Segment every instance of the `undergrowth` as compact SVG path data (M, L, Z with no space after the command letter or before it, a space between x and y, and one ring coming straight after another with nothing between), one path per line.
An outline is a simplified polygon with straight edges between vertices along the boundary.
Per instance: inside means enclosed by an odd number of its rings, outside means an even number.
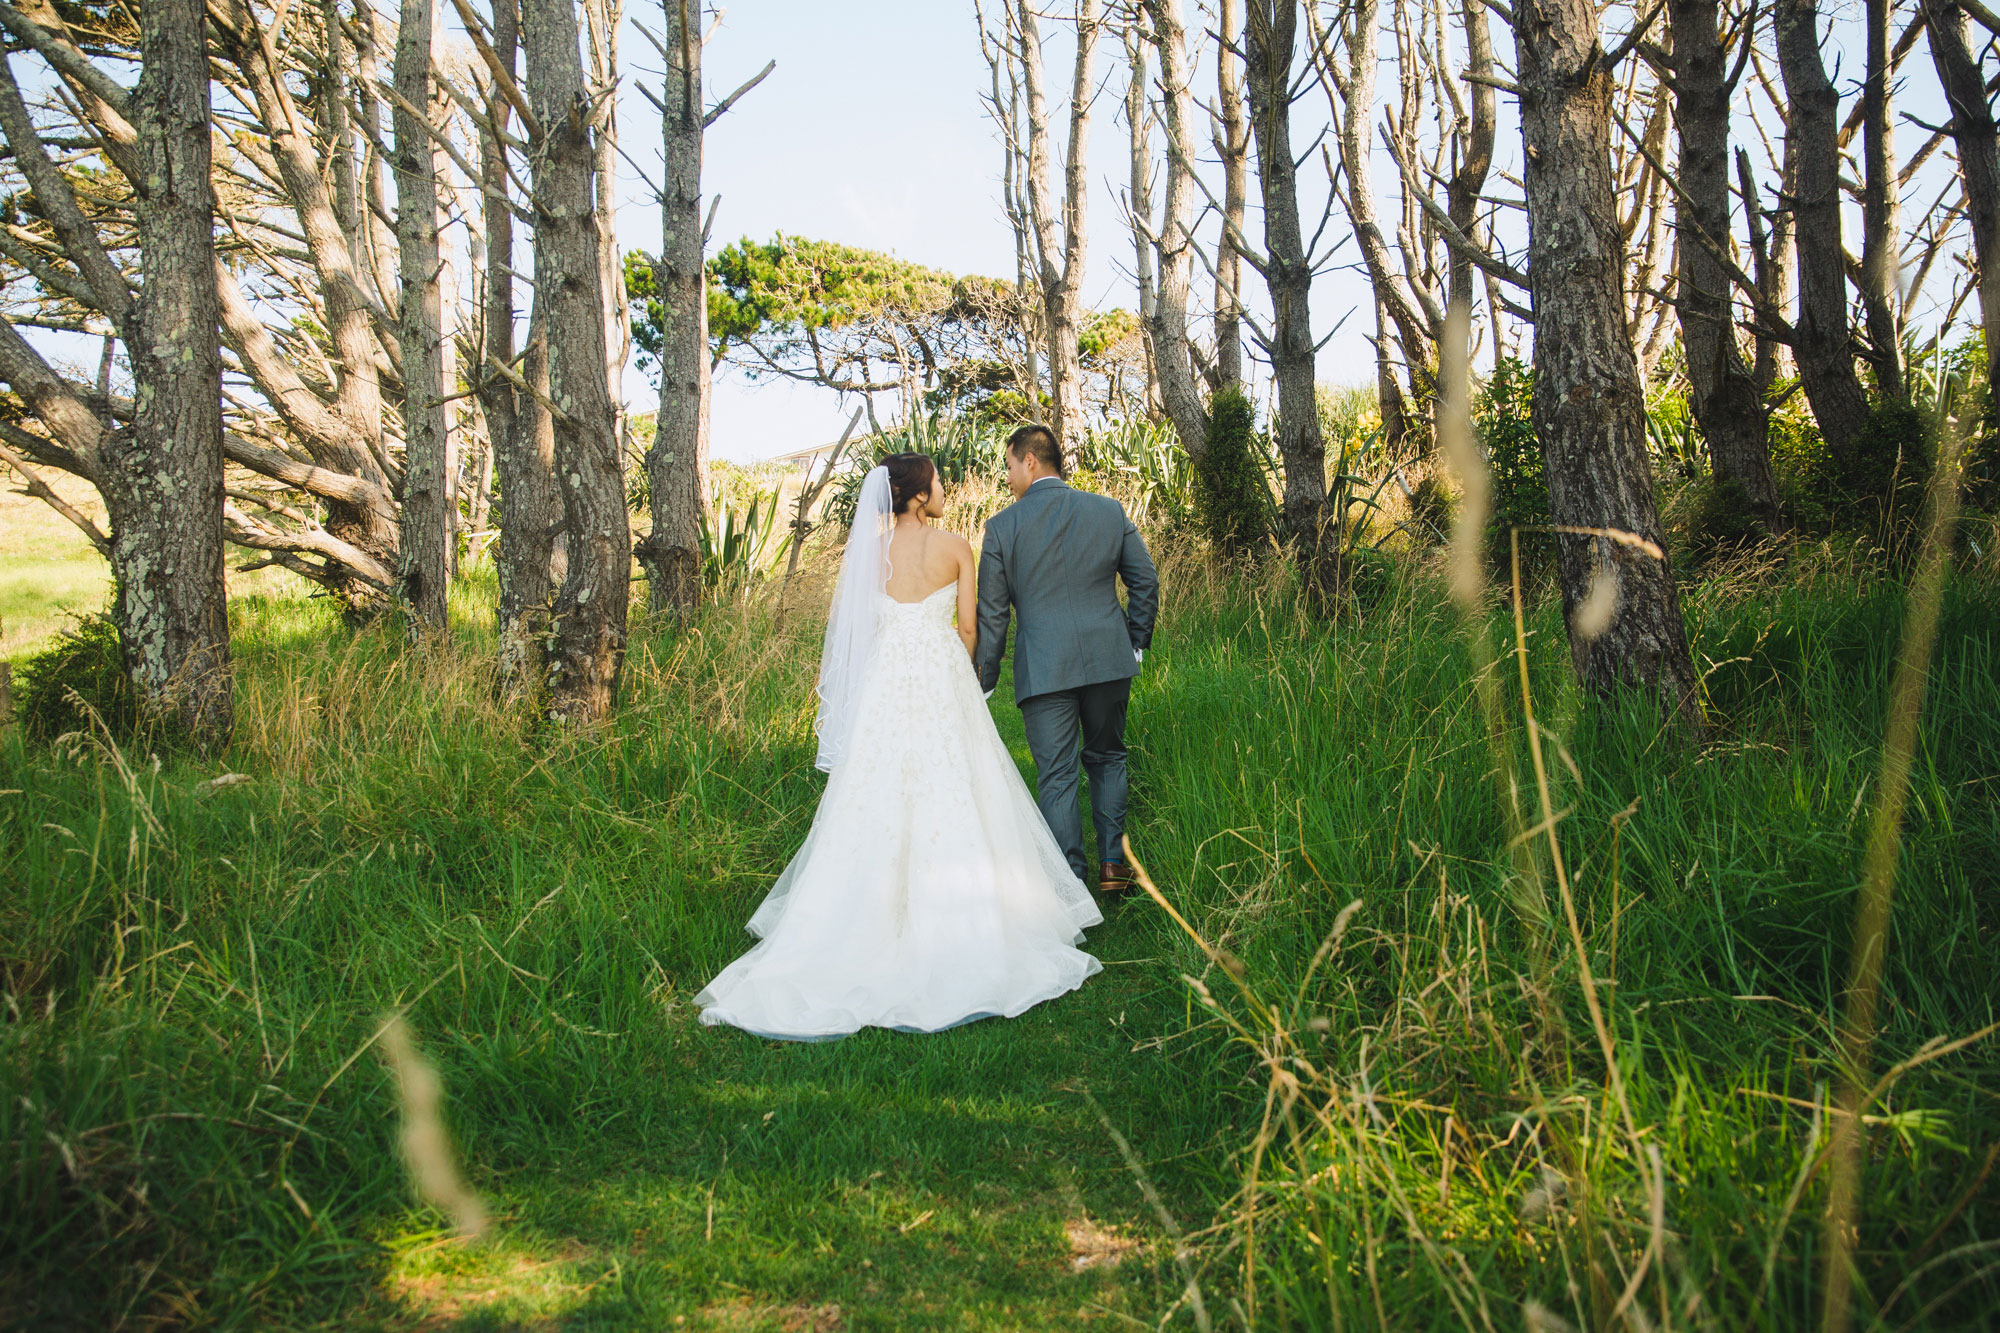
M239 728L221 764L149 755L91 727L64 746L0 738L0 1081L0 1307L43 1325L492 1326L561 1319L631 1327L1019 1328L1124 1323L1315 1328L1563 1326L1793 1329L1813 1319L1834 1020L1903 592L1873 569L1810 555L1691 586L1686 603L1712 730L1677 739L1643 703L1592 705L1572 689L1557 607L1531 607L1520 636L1577 923L1571 932L1548 854L1518 833L1539 823L1511 620L1493 609L1507 703L1497 740L1481 716L1465 627L1436 578L1405 566L1366 616L1322 621L1270 561L1252 581L1165 545L1161 628L1133 697L1134 846L1162 897L1117 904L1088 945L1112 965L1079 992L1021 1018L921 1039L880 1032L806 1049L698 1027L687 999L745 944L740 925L802 836L813 809L811 686L827 568L811 561L781 619L769 589L687 626L636 624L619 718L602 732L550 737L494 703L481 587L461 588L455 642L419 647L301 602L243 599L233 608ZM2000 593L1969 577L1949 587L1898 878L1880 1067L1909 1061L1870 1110L1858 1270L1864 1327L1963 1328L1996 1305L1996 1061L1990 1041L1943 1049L1993 1023L2000 852ZM389 1012L404 1014L444 1075L448 1127L495 1224L470 1248L412 1196L394 1149L394 1090L371 1044ZM995 706L1005 736L1026 764L1014 710ZM1591 1018L1577 961L1586 960L1604 1019Z

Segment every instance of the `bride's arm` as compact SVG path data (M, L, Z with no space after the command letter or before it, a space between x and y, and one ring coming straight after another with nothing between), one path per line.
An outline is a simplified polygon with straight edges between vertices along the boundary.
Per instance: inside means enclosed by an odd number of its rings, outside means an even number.
M957 584L957 631L969 655L976 657L977 631L976 563L969 543L961 540L959 552L959 568Z

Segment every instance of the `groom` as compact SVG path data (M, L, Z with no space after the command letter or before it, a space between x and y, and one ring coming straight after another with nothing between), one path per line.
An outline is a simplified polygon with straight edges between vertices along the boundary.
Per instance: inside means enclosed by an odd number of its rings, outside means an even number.
M1049 428L1033 423L1015 430L1006 443L1007 480L1016 501L987 522L978 571L978 633L975 663L982 688L990 695L997 684L1007 640L1010 612L1018 613L1019 631L1014 653L1014 689L1038 772L1038 806L1075 874L1085 879L1078 767L1088 772L1100 858L1100 889L1106 893L1124 892L1134 883L1122 846L1128 789L1123 731L1130 688L1152 634L1158 606L1158 577L1142 539L1115 499L1074 490L1063 481L1061 448ZM1116 583L1123 580L1128 604L1121 608Z

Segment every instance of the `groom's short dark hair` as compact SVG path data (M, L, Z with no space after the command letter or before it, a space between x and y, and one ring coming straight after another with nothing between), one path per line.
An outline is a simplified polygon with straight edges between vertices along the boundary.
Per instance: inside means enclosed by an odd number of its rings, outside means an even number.
M1014 430L1007 439L1007 448L1010 455L1020 458L1032 455L1053 473L1059 476L1063 474L1063 460L1061 448L1052 429L1040 423L1029 423Z

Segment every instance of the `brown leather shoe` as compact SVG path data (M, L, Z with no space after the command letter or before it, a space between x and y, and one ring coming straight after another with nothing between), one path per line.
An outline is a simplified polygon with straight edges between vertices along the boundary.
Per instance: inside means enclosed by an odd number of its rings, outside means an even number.
M1136 881L1130 866L1123 862L1103 861L1100 868L1099 892L1106 894L1121 894L1129 892L1136 886Z

